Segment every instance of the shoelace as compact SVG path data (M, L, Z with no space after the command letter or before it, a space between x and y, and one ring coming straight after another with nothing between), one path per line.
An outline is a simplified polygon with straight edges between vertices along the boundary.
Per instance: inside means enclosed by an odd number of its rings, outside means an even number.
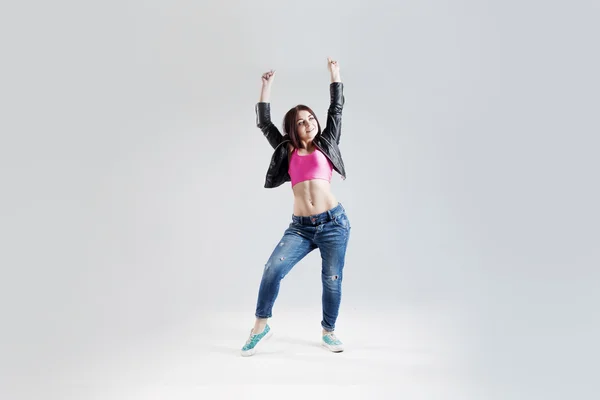
M250 344L253 339L256 335L251 332L253 332L252 328L249 336L245 344L246 345Z
M340 342L337 338L334 333L329 333L324 336L328 336L334 343L336 343Z

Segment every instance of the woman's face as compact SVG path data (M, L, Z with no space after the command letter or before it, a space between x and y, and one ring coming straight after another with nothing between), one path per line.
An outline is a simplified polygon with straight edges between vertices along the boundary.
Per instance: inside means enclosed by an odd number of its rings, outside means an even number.
M305 110L300 110L297 115L296 124L296 129L298 136L301 141L309 141L314 138L318 131L318 127L317 122L314 116Z

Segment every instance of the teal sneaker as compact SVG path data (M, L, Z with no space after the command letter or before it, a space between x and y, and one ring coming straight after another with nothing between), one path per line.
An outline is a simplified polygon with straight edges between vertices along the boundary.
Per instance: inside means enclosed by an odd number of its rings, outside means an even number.
M322 336L322 346L328 349L333 352L337 352L336 353L344 351L343 343L337 338L333 332L330 332Z
M251 329L250 335L246 342L241 351L241 356L251 356L256 352L256 348L259 343L263 340L265 340L271 337L272 333L269 325L267 324L264 329L262 333L258 334L253 334Z

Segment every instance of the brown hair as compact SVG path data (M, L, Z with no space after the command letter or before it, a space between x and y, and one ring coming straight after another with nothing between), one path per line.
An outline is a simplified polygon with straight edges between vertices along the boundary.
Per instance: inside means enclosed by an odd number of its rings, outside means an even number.
M302 110L307 111L314 117L317 122L318 130L317 135L321 134L321 127L319 122L315 114L312 109L307 106L303 105L297 105L288 111L285 115L283 125L284 134L288 134L291 140L292 144L295 148L300 148L301 144L297 132L297 126L296 122L297 120L298 112Z

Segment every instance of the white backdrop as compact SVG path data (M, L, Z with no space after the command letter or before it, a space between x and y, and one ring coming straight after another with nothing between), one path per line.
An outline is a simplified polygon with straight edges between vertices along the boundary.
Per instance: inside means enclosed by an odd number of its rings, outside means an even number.
M231 323L250 329L262 268L291 217L293 196L288 183L277 189L262 188L272 150L255 124L254 106L259 97L262 72L277 69L271 100L273 120L280 127L285 110L301 102L312 107L324 125L329 98L326 57L339 59L346 100L341 147L349 179L333 178L333 191L348 211L352 226L345 271L341 324L345 310L380 315L373 329L386 330L385 317L404 310L452 310L465 382L486 398L591 398L592 355L598 356L598 285L600 258L598 171L600 63L597 48L599 7L593 2L357 1L247 2L142 1L22 3L2 7L1 141L0 150L2 252L0 368L3 398L65 398L85 386L76 380L89 370L102 381L133 346L190 322L217 330L215 314L245 312L249 318ZM274 312L320 304L320 260L316 251L300 262L285 281Z

